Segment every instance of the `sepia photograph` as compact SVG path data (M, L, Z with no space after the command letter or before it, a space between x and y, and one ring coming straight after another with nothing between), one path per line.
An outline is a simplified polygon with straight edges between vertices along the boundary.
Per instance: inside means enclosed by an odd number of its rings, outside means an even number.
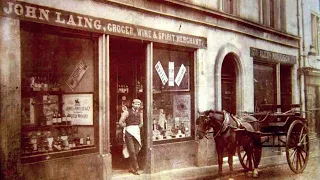
M243 180L252 179L279 180L319 179L320 173L320 0L22 0L0 0L0 169L0 180L204 180Z

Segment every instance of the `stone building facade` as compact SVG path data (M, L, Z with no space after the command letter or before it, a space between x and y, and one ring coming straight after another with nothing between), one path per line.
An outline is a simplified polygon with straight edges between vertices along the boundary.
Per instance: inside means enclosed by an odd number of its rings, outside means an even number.
M217 163L213 140L197 140L195 120L198 116L198 112L210 109L225 110L240 116L243 112L256 112L261 110L261 104L299 104L301 98L300 91L301 75L297 70L301 68L298 17L299 2L281 0L199 0L159 1L140 0L136 1L118 0L87 0L49 1L37 0L3 1L1 3L0 23L1 83L1 176L5 179L33 179L38 176L44 179L109 179L116 173L121 173L127 163L122 156L122 132L117 123L123 106L130 107L130 100L137 97L143 101L144 126L142 130L143 138L143 146L139 161L144 173L154 173L171 169L211 165Z

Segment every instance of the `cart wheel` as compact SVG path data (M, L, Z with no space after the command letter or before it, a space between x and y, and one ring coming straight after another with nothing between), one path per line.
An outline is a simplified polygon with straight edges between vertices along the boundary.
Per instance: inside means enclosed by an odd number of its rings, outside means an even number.
M245 170L248 171L252 170L253 169L249 169L249 162L247 153L243 148L243 146L238 146L237 148L237 152L240 163ZM256 149L254 149L252 155L251 161L252 165L253 168L254 166L254 160L257 160L259 165L261 158L261 152L262 154L261 150L259 151ZM255 156L256 152L259 152L260 153L259 157L256 158Z
M305 124L301 121L299 120L295 120L290 126L288 132L287 131L286 150L286 155L287 161L291 170L295 173L302 173L305 168L306 167L309 156L309 142L308 129Z

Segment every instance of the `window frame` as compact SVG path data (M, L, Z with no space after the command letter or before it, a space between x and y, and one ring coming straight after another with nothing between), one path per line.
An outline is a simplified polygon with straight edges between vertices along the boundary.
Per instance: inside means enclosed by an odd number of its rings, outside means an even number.
M99 111L98 104L99 100L98 67L98 52L99 46L98 42L99 34L75 30L68 29L54 26L35 23L31 22L21 21L20 29L23 29L31 33L41 33L48 34L59 37L64 36L62 37L85 39L89 40L93 42L92 53L92 66L93 70L92 74L93 82L93 91L85 91L67 92L61 91L61 99L63 94L93 94L93 125L72 125L72 129L73 128L77 129L81 127L84 128L92 128L93 133L92 134L94 141L91 146L71 149L69 150L41 152L33 155L22 155L21 151L21 163L24 164L34 163L53 160L59 158L66 158L84 154L97 153L99 150ZM60 128L60 126L55 126L46 125L42 127L38 125L27 125L21 124L21 132L38 131L53 131L53 128ZM26 72L21 70L21 77L23 77ZM21 93L21 97L23 97L24 90L22 88ZM46 93L45 91L41 91L41 93ZM20 137L22 140L22 133ZM62 128L66 128L63 126L61 125ZM84 141L86 137L83 137ZM22 149L22 143L20 148ZM21 61L23 61L23 56Z
M194 117L195 113L193 110L195 106L195 99L194 101L195 95L194 80L195 80L194 76L195 76L194 68L195 64L195 57L194 53L196 52L196 49L184 47L173 45L162 44L158 43L154 43L153 50L153 54L155 54L156 49L162 49L170 51L178 51L185 52L189 53L190 57L189 72L189 89L180 91L181 90L173 90L167 91L165 90L160 93L171 95L170 94L174 93L178 95L190 95L190 136L185 137L181 137L169 139L154 140L153 137L153 127L151 127L152 137L152 141L154 145L185 141L195 140L195 121ZM153 66L151 67L153 70L153 75L158 75L154 66L157 62L155 62L154 55L153 56ZM151 94L153 101L154 99L154 95L155 93L153 89L153 93ZM151 126L153 126L153 122L150 122ZM163 66L163 68L167 68L167 66ZM153 112L153 117L155 117L155 115ZM154 81L153 83L152 81L152 87L153 85ZM173 101L172 99L172 103L174 103Z

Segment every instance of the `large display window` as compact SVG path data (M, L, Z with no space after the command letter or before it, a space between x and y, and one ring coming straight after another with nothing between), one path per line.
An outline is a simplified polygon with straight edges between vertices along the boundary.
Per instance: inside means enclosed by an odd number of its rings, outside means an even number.
M160 142L190 138L193 136L193 123L192 119L193 115L192 107L194 106L193 101L193 51L191 50L174 47L167 47L155 46L153 53L153 117L152 121L153 141Z
M97 36L80 32L74 32L61 28L54 27L33 23L21 22L21 28L22 86L22 90L21 94L22 98L21 111L22 115L21 142L21 162L26 163L70 156L97 151L98 134L97 130L98 122L97 115L98 111L97 104L98 95L97 78L97 53L98 45Z
M257 112L262 111L264 110L261 105L266 104L276 104L276 75L276 65L270 64L254 63L254 87L255 111Z
M286 105L292 104L292 95L291 70L292 66L288 65L279 64L277 69L277 64L273 64L256 62L254 64L254 87L255 109L256 112L263 111L278 110L269 105L277 105L282 104L281 111L284 112L292 108ZM276 84L278 78L280 80L279 85ZM278 100L277 98L280 94L280 98Z

